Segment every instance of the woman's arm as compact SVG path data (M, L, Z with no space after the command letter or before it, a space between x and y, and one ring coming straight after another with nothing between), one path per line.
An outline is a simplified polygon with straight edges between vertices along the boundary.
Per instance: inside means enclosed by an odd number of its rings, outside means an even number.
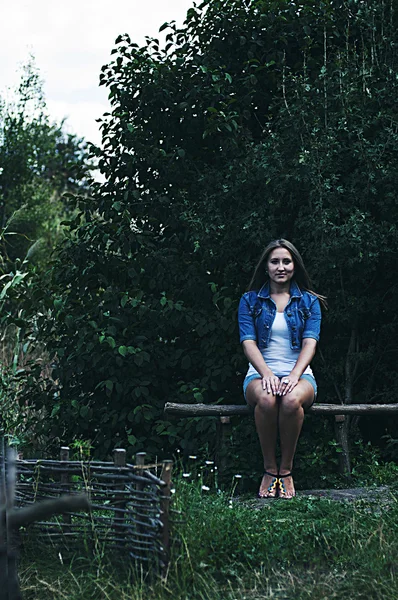
M322 316L321 313L321 309L319 299L314 296L311 303L310 312L310 317L306 320L303 333L303 339L309 338L313 338L314 340L319 341L321 321Z
M267 365L257 345L256 341L252 340L244 340L242 343L244 353L247 359L261 376L262 380L262 388L270 393L277 394L280 386L280 379L274 375Z
M247 295L243 295L240 301L238 312L238 318L240 333L240 340L242 344L244 353L246 357L260 375L262 379L262 388L270 393L277 394L280 385L280 381L267 366L259 349L257 343L257 333L254 319L249 304L249 300Z
M313 358L316 350L317 340L312 338L305 338L302 342L302 348L295 365L288 377L289 381L288 385L281 384L279 391L284 395L291 391L297 384L301 376Z

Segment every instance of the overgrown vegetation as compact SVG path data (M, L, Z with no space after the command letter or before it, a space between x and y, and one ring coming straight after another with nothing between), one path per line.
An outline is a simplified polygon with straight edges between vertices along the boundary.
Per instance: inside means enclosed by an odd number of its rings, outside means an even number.
M118 37L113 61L102 69L101 83L109 89L111 110L102 121L103 145L95 154L105 182L92 184L89 196L76 197L76 212L66 221L67 233L47 274L32 284L31 295L19 296L20 323L32 340L43 345L56 366L52 374L59 388L35 366L19 400L23 412L27 406L46 418L32 423L38 436L56 444L77 438L91 442L96 456L105 455L116 445L167 457L179 446L187 454L214 450L216 422L210 419L166 420L163 414L164 401L239 403L246 364L237 340L236 307L260 251L271 238L287 237L301 249L316 289L328 296L330 309L325 316L320 349L314 365L322 401L361 402L389 402L397 392L396 306L397 190L396 54L397 14L393 3L355 0L329 2L208 0L190 9L180 30L172 23L161 26L167 32L165 49L152 38L140 49L126 34ZM306 433L307 464L329 470L341 456L333 445L333 424L319 425L313 420ZM361 437L357 419L345 419L344 428L354 450ZM384 422L381 434L391 434L389 449L394 447L394 419ZM249 421L241 426L242 442L253 437ZM247 472L254 471L257 452L247 453Z
M92 164L89 160L87 143L73 135L65 133L63 123L52 123L49 118L43 93L41 80L33 58L23 67L19 87L7 101L0 98L0 226L2 233L2 258L10 261L7 266L12 267L16 260L22 261L27 257L35 263L47 263L52 250L61 239L61 223L68 213L63 193L87 190L89 171Z
M42 90L42 82L32 58L23 68L19 86L6 101L0 98L0 277L1 285L0 302L0 426L12 440L20 446L31 444L36 433L29 426L44 418L27 403L20 407L18 401L21 391L26 389L27 374L37 373L43 380L50 382L51 360L43 342L38 337L38 322L43 315L41 298L45 288L44 281L57 245L63 238L62 221L74 214L74 206L67 203L64 192L87 193L89 172L93 162L88 156L88 146L83 140L64 132L64 123L54 123L50 120Z

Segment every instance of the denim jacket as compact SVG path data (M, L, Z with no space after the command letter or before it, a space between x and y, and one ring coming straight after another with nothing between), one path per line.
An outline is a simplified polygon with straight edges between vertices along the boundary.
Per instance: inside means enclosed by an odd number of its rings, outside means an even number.
M240 341L249 340L255 340L261 352L268 346L272 327L277 310L276 304L270 296L269 284L265 283L259 292L251 291L244 294L240 301L238 314L240 337ZM320 302L316 296L306 291L302 292L295 281L293 280L290 287L290 299L284 311L290 338L291 349L301 349L303 338L312 338L318 341L320 332L321 316Z

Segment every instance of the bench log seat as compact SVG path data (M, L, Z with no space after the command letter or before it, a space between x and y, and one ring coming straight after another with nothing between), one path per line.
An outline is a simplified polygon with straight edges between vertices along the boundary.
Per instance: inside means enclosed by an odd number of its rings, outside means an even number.
M196 404L187 404L167 402L164 408L165 414L169 416L182 417L199 417L212 416L216 417L225 416L232 416L236 415L247 416L253 413L253 409L247 405L226 405ZM394 404L353 404L349 405L335 404L314 404L305 412L309 414L322 415L367 415L385 413L398 413L398 403Z

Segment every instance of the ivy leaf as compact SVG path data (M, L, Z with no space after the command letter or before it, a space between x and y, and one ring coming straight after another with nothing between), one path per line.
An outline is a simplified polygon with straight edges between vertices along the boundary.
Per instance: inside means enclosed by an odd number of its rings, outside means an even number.
M116 344L114 337L108 336L106 337L106 341L112 349L115 348Z

